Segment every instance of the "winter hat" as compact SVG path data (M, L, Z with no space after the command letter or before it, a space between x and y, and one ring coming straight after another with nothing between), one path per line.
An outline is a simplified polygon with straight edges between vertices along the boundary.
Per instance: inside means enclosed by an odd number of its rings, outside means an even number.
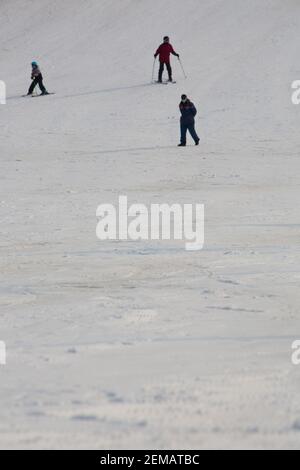
M187 99L187 95L183 94L181 96L181 100L184 101L188 100Z
M169 41L169 37L168 36L164 36L163 40L165 41Z
M33 61L31 64L32 66L37 67L38 65L36 61Z

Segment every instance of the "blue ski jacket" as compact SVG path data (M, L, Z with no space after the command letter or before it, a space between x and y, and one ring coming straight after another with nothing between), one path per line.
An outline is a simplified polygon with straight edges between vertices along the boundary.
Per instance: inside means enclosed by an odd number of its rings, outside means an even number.
M197 114L197 110L193 103L189 100L188 100L184 102L180 101L179 107L181 114L181 123L185 123L188 124L194 122L194 118Z

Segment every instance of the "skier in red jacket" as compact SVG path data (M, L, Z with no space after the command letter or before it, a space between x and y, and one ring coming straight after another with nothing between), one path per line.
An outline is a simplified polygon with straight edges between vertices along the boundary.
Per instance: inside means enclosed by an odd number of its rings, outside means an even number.
M163 42L158 48L154 55L155 58L159 55L160 66L159 71L158 78L158 82L161 83L162 81L162 76L164 68L165 64L168 72L169 80L171 83L172 81L172 69L170 63L170 54L171 54L178 57L179 59L179 54L177 54L174 50L172 46L169 42L169 38L170 37L166 36L163 38Z

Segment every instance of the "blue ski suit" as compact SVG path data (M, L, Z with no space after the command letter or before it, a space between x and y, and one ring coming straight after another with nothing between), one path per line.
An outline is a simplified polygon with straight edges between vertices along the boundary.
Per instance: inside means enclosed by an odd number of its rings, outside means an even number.
M194 105L190 100L186 100L185 102L181 101L179 107L181 114L180 124L181 132L181 144L186 145L186 135L188 130L195 142L195 143L199 142L199 138L195 130L195 118L197 111Z

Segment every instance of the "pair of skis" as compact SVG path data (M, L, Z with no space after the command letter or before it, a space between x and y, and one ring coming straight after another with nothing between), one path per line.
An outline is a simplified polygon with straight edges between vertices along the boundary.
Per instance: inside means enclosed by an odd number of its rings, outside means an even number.
M44 96L53 95L56 93L52 92L50 92L43 94L43 93L32 95L27 95L29 94L23 95L21 96L24 97L39 97Z
M161 81L155 80L157 81L152 81L153 84L158 84L165 85L172 84L176 84L176 81L163 80Z

